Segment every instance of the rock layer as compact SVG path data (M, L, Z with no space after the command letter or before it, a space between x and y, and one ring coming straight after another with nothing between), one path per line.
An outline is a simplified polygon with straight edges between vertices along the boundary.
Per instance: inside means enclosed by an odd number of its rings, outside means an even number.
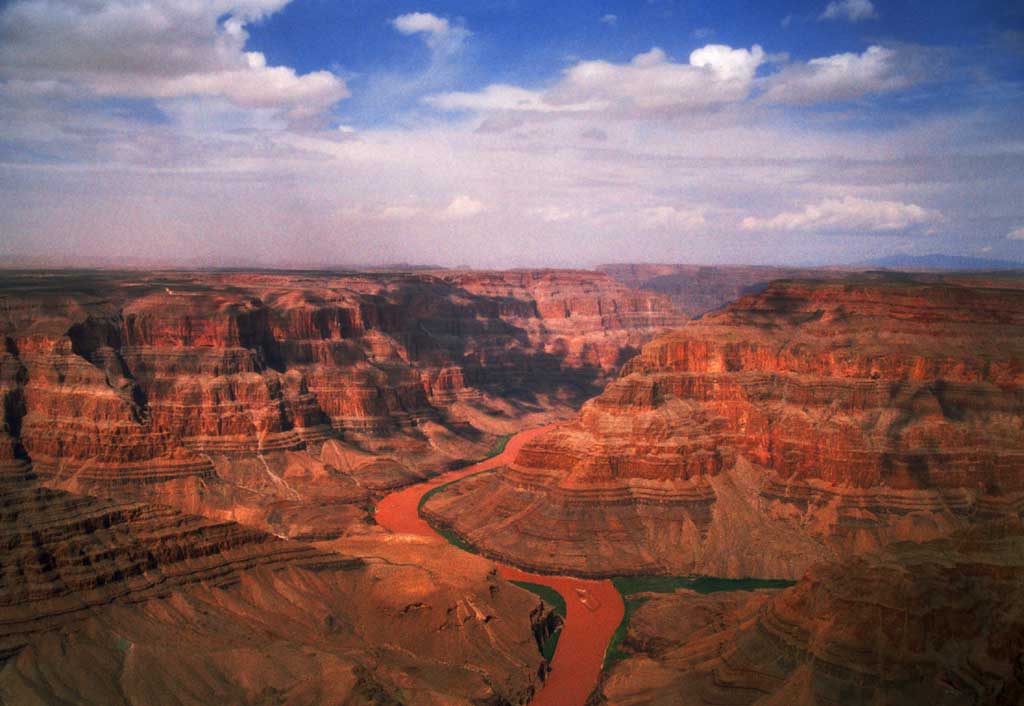
M389 544L386 539L315 548L233 523L186 515L166 507L99 499L41 487L22 464L7 463L1 483L0 541L5 548L0 558L0 702L7 704L297 704L320 703L373 704L524 704L539 687L544 664L533 633L549 616L534 596L498 578L490 563L449 548Z
M970 523L1024 513L1024 290L984 285L918 283L887 275L834 283L782 281L647 345L603 394L586 404L576 421L562 425L527 445L506 471L468 479L432 497L424 511L490 555L537 570L578 572L596 576L629 573L655 573L796 578L813 562L872 549L895 540L928 540Z
M619 706L634 704L689 706L726 703L741 706L788 704L902 705L916 704L997 706L1024 702L1024 530L1019 523L989 523L921 544L898 543L881 552L815 567L796 585L773 596L762 593L698 595L688 591L650 597L632 619L624 647L631 655L607 674L597 703Z
M46 483L75 491L171 503L186 511L256 524L278 533L315 539L336 536L359 524L371 495L485 455L497 437L522 422L564 416L644 340L681 319L662 296L631 292L605 275L567 270L509 273L161 273L150 275L87 273L11 273L0 287L0 385L6 433ZM321 511L326 505L338 508L333 522Z

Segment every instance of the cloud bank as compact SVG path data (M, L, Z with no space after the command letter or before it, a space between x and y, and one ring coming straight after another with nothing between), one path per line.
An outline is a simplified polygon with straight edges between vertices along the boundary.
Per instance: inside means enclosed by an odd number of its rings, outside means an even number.
M263 54L244 51L248 35L245 26L279 10L288 0L249 0L201 3L177 0L154 3L114 2L87 2L75 0L16 0L0 11L0 76L52 90L84 90L100 95L166 99L195 96L224 98L239 107L279 109L293 118L308 118L323 112L349 94L344 80L325 70L300 75L287 66L268 66Z

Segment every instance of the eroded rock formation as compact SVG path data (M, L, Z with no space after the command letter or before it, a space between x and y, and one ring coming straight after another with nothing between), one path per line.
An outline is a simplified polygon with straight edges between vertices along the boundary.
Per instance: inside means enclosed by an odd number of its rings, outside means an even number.
M286 540L231 522L220 522L149 504L98 499L40 486L24 463L9 455L2 460L0 534L0 702L25 706L63 704L324 704L525 704L540 685L545 666L533 633L549 616L533 595L498 578L490 563L442 544L430 546L391 542L382 531L376 541L315 547Z
M896 540L928 541L968 524L1024 513L1024 289L999 283L947 284L914 282L896 275L839 282L782 281L648 344L603 394L586 404L575 422L564 424L526 445L509 469L464 480L431 497L424 510L490 555L536 570L601 575L653 573L796 578L813 562L873 549Z
M633 704L692 706L727 703L741 706L795 704L810 706L833 704L876 706L915 704L995 706L1024 703L1024 530L1018 523L989 523L921 544L898 543L882 551L815 567L795 586L777 593L719 593L703 597L686 590L667 595L650 594L631 620L624 648L630 656L609 670L595 704L622 706Z
M9 273L0 287L0 384L6 432L45 483L73 491L168 503L187 511L254 524L287 536L322 539L360 531L372 495L485 455L499 435L530 423L565 415L654 332L681 321L664 297L628 291L605 275L584 272L542 271L513 273L160 273L152 275L88 273Z

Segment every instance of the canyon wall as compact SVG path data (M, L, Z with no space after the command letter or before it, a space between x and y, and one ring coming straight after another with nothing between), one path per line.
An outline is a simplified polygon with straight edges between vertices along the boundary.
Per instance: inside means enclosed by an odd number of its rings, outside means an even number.
M319 540L362 529L373 494L484 456L499 436L526 424L566 416L655 333L682 321L665 297L631 291L601 273L571 271L473 272L403 273L7 273L0 288L0 376L4 432L45 483L72 491L168 503L186 511L249 523L285 535Z
M923 544L899 543L873 553L813 567L796 585L780 592L731 592L701 596L691 591L643 595L647 600L634 613L622 648L628 656L608 671L593 705L701 706L726 703L738 706L802 705L897 706L912 704L999 706L1024 703L1024 528L1013 522L981 524Z
M563 424L526 445L507 470L466 479L431 497L423 510L433 521L449 527L486 554L537 570L598 576L645 573L796 578L812 563L871 550L897 540L926 541L978 522L1022 515L1024 500L1024 288L1001 282L962 284L914 282L903 276L874 276L839 282L781 281L646 345L601 395L586 404L575 421Z
M390 542L383 532L373 544L320 547L280 539L250 527L181 513L164 506L83 496L40 486L24 463L8 455L0 460L0 544L0 703L30 706L75 705L280 704L525 704L540 686L546 667L534 634L550 613L533 595L497 577L490 563L445 545L421 546Z

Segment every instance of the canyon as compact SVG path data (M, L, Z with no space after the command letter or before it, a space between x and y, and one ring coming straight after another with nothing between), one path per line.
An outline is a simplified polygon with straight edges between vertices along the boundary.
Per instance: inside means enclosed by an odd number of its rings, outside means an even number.
M543 687L551 668L540 647L558 621L549 604L495 572L493 563L437 540L391 530L375 521L374 504L390 492L476 461L518 429L568 417L654 335L685 320L663 296L629 290L598 272L544 270L501 272L14 272L0 280L0 387L4 413L0 436L0 534L6 551L0 561L0 702L24 704L304 704L526 704ZM589 687L601 668L598 652Z
M975 523L1024 513L1024 290L1016 279L1004 282L938 283L893 275L861 275L841 281L781 281L651 342L576 418L529 442L504 472L478 475L429 498L422 512L488 556L534 570L596 577L637 574L700 575L797 579L813 564L876 549L894 541L935 539Z
M1004 704L1024 700L1024 529L1024 281L1019 276L628 265L581 270L9 272L0 281L0 400L0 542L0 704L447 704L468 706L622 704ZM663 580L669 588L699 575L733 587L706 594L684 588L626 594L622 581Z
M1024 528L1019 521L979 524L924 543L897 542L881 550L814 567L793 587L780 591L732 592L701 595L689 590L646 594L631 621L624 644L627 657L606 671L599 694L589 703L605 705L697 706L726 703L738 706L780 704L914 704L999 706L1024 703Z
M598 273L548 270L503 272L289 273L259 272L159 273L9 273L0 287L0 380L5 430L45 484L70 491L169 504L185 512L246 523L282 536L321 541L363 531L374 495L481 458L502 434L569 415L648 339L683 320L663 296L633 291Z

